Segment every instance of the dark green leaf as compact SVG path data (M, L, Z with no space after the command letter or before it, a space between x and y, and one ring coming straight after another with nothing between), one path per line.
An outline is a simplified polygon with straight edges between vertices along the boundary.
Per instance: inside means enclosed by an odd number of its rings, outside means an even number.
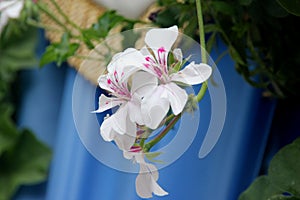
M19 136L16 141L14 146L2 154L0 158L0 195L0 199L9 199L20 185L27 184L35 184L45 180L47 176L48 172L48 168L50 161L51 157L51 153L50 149L36 139L34 135L28 130L24 130Z
M277 0L277 1L285 10L294 15L299 16L300 16L300 1L298 0Z
M0 106L0 158L3 152L10 148L15 142L16 139L18 135L18 132L14 124L11 119L12 111L12 107L7 105L4 105L3 102Z
M300 197L300 138L296 140L291 144L283 148L275 155L270 164L269 171L269 176L271 181L279 187L285 191L290 193L298 197Z
M255 180L250 186L247 190L246 190L239 196L239 200L266 200L270 198L271 197L276 196L280 194L282 194L283 191L275 187L272 184L267 176L261 176Z

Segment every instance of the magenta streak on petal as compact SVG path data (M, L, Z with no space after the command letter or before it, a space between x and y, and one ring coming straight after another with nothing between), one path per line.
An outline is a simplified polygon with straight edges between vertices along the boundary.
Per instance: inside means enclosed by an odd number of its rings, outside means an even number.
M110 88L111 88L113 92L114 90L113 95L114 95L120 98L130 99L131 98L131 94L128 89L127 84L126 82L119 82L119 76L117 72L118 71L114 71L113 75L112 77L107 79L107 83Z
M130 150L128 151L133 152L138 152L142 151L142 148L139 146L132 146Z

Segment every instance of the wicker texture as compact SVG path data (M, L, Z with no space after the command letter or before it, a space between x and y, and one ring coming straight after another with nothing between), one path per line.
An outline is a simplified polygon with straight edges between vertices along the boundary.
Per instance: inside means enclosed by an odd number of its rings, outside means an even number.
M77 25L82 28L87 28L97 21L98 18L105 12L106 8L97 4L92 1L86 0L55 0L61 9L68 18ZM105 65L103 62L94 60L89 60L76 57L72 57L68 59L68 63L73 67L80 73L88 80L93 84L97 85L97 80L100 75L105 72ZM59 42L63 33L64 32L56 31L53 29L63 30L55 21L46 15L42 15L42 22L52 28L54 28L46 31L46 37L52 42ZM83 44L81 44L77 52L81 57L89 56L93 57L97 56L94 52L90 50ZM51 0L44 0L43 2L47 4L53 15L60 19L60 21L64 21L64 19L59 13L59 12L51 2ZM156 5L151 5L144 13L140 18L147 23L149 14L150 13L158 9ZM76 29L70 26L70 28L74 34L74 35L78 34ZM120 27L116 27L111 34L115 33L120 31ZM119 49L119 45L117 40L112 45L118 46L114 49ZM100 51L106 51L100 45Z

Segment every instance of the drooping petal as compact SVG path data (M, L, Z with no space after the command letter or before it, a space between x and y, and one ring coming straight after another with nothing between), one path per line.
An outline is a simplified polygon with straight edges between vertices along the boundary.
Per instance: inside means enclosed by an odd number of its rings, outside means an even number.
M166 28L162 28L152 29L147 32L145 38L145 43L154 51L152 52L157 52L158 49L162 47L168 52L169 52L172 46L176 40L178 35L178 27L176 26L171 26L173 27Z
M113 129L120 134L127 134L135 137L136 135L136 126L135 122L132 122L129 117L128 115L129 109L129 107L127 103L123 104L122 104L115 114L111 115L114 125Z
M112 97L110 98L106 96L103 94L101 94L99 98L99 105L97 110L92 112L95 113L99 113L112 108L116 106L120 105L125 102L124 100L120 100L119 98Z
M141 111L141 106L140 102L137 101L135 102L132 101L127 103L130 111L128 114L129 114L129 117L132 122L135 122L140 125L144 125L143 117Z
M109 142L114 140L119 149L124 150L129 150L134 143L135 141L135 137L125 134L122 135L117 132L113 129L114 125L115 125L112 116L104 120L100 128L100 133L102 137L104 140Z
M156 129L160 124L166 115L169 109L170 103L169 105L169 101L165 98L160 98L163 97L169 96L168 95L164 93L166 92L165 89L162 85L157 87L156 88L153 93L145 97L142 101L141 106L141 110L145 124L148 127L152 129Z
M136 179L136 191L139 196L143 198L151 198L153 193L156 195L160 196L164 196L168 194L168 193L159 186L157 182L156 182L158 178L158 173L157 170L154 165L152 165L147 163L145 164L140 164L140 172ZM154 174L157 174L157 175L154 176Z
M203 63L197 64L196 64L193 62L192 62L188 65L182 70L178 72L173 74L170 76L172 81L176 81L184 83L191 85L199 84L207 80L210 76L212 72L212 68L208 65Z
M112 127L113 127L113 122L111 117L108 117L106 120L105 118L101 125L100 129L100 133L102 137L104 140L109 142L113 140L113 136L115 131L114 131Z
M157 87L158 81L156 77L151 74L144 71L140 71L135 73L132 79L131 94L136 93L140 96L143 97L147 95L148 93L152 93L155 88Z
M115 132L113 136L113 139L118 147L119 147L120 150L126 151L130 150L130 149L133 145L135 143L135 139L137 139L133 136L125 134L123 135L118 134Z
M188 98L188 96L185 90L179 87L179 86L172 82L168 83L163 86L167 92L166 91L162 97L163 98L165 98L169 100L172 110L175 115L177 115L182 112L182 111L184 108Z

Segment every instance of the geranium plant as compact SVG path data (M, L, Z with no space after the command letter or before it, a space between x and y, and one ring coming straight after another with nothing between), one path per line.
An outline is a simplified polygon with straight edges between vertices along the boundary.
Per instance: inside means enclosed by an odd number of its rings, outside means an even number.
M124 153L124 158L133 159L140 164L140 173L136 180L136 190L140 197L147 198L152 197L152 193L162 196L167 194L156 182L158 178L158 173L156 167L152 164L147 163L144 158L144 154L149 152L153 146L163 138L180 117L188 101L197 102L197 96L193 96L189 98L182 85L188 86L203 83L209 78L212 72L212 68L208 65L204 63L197 64L192 61L185 65L187 61L183 60L181 50L177 48L172 51L172 47L178 36L178 30L177 25L169 28L157 28L149 30L146 34L145 39L146 46L139 50L131 48L115 55L107 67L108 73L100 76L98 80L101 88L108 91L109 97L103 94L99 98L99 108L94 112L102 112L117 106L119 106L116 112L110 116L107 116L101 125L100 132L104 140L109 141L114 141L117 145ZM153 131L164 126L166 126L161 132L149 141L147 140ZM174 59L173 62L169 62L169 57L171 53ZM169 111L171 107L172 112Z

